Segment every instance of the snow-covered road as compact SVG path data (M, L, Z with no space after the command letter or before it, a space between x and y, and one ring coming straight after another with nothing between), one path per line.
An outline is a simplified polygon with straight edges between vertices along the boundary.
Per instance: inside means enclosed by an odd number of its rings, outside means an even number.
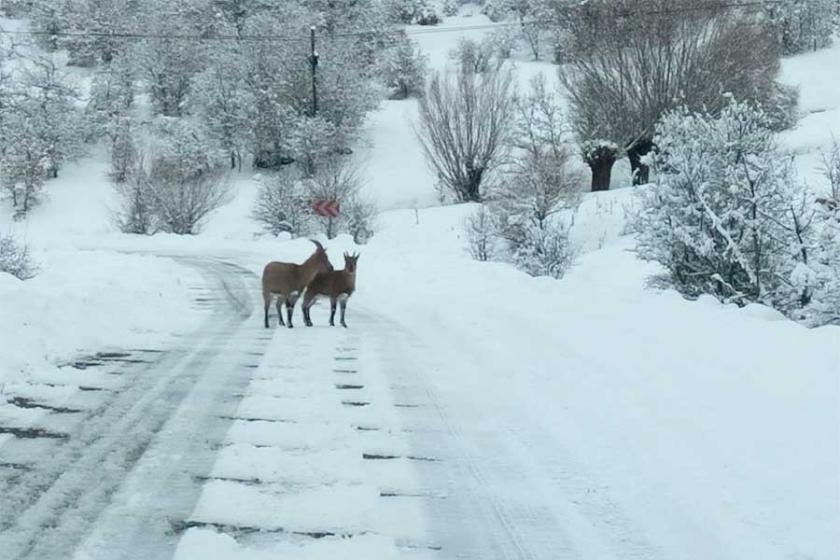
M195 306L207 309L207 319L197 331L170 348L121 349L117 352L106 352L67 366L73 385L31 385L32 398L21 400L19 414L9 407L0 422L8 437L0 447L0 493L3 497L0 513L0 548L3 558L69 558L69 551L78 547L79 558L166 558L174 545L171 522L188 515L199 491L193 476L209 470L230 420L219 419L234 412L242 388L248 379L249 366L264 350L270 339L244 322L252 310L253 275L229 263L186 258L179 261L200 271L206 283L195 286Z
M446 368L448 359L432 341L368 310L351 306L349 331L319 325L312 329L263 329L259 324L257 279L245 269L221 260L181 257L177 261L200 272L205 285L195 287L195 305L209 311L202 327L170 348L120 349L74 363L79 385L73 388L42 387L20 405L39 414L32 419L6 419L2 428L10 436L0 448L0 493L0 546L4 559L80 559L179 558L295 557L448 558L576 558L583 550L608 549L610 544L591 532L593 522L608 530L624 557L655 558L652 548L604 498L589 496L586 477L540 434L526 432L525 424L510 424L499 432L499 422L460 402L453 408L428 381L425 370ZM554 476L565 477L575 493L558 502ZM583 498L590 510L572 505Z
M155 348L109 348L65 367L73 384L29 384L0 415L0 558L116 560L120 559L235 560L366 558L564 559L785 558L799 537L776 538L770 529L743 517L751 486L732 486L735 470L716 471L718 461L703 453L709 427L690 424L691 415L668 418L668 393L635 392L641 378L606 356L586 352L548 328L515 328L536 319L526 308L493 323L464 297L458 313L410 303L399 313L363 289L348 307L349 329L327 328L324 304L313 310L314 328L263 329L258 277L252 260L180 256L175 261L195 274L193 306L204 311L203 323L190 335L162 338ZM734 450L728 456L750 468L749 456Z

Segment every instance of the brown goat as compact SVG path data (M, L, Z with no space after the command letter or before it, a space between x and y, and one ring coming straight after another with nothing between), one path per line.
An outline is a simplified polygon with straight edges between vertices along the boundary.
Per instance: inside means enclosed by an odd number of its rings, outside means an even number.
M337 303L340 303L341 309L340 324L346 328L345 316L347 301L355 290L356 266L359 255L350 255L344 252L345 266L343 270L324 272L319 272L308 285L304 295L303 310L305 324L311 327L310 309L319 296L329 296L331 305L330 326L334 326L334 320Z
M292 317L295 304L305 288L318 273L323 272L333 271L333 267L330 262L323 246L318 242L313 240L316 246L315 252L300 265L292 263L272 261L265 266L262 277L262 292L264 303L264 320L265 328L269 328L269 310L273 296L277 295L276 307L280 325L285 326L280 305L285 302L287 311L288 327L293 328Z

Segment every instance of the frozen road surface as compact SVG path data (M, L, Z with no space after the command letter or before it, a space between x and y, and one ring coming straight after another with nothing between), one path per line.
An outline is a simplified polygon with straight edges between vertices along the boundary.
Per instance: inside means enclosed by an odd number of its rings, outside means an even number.
M32 386L32 395L16 396L16 413L0 418L0 556L3 560L242 559L430 558L435 559L702 559L784 558L779 547L679 488L658 487L635 458L611 474L609 457L580 452L599 438L598 426L584 426L547 391L556 370L566 375L598 367L570 351L542 372L529 370L530 383L513 383L518 367L509 362L504 344L493 350L441 325L412 326L385 317L361 303L350 302L347 330L327 327L324 305L313 315L316 327L288 329L262 329L257 277L235 263L203 258L179 258L179 263L200 272L204 283L194 286L196 307L206 310L206 320L192 335L162 340L160 347L107 349L67 365L65 382ZM521 348L547 348L552 342L525 336L507 341ZM641 414L627 425L639 433L657 430L657 424ZM633 450L611 441L609 453L630 458ZM605 403L625 405L616 396L599 390ZM586 382L566 390L587 394ZM628 484L615 485L616 478L627 477Z

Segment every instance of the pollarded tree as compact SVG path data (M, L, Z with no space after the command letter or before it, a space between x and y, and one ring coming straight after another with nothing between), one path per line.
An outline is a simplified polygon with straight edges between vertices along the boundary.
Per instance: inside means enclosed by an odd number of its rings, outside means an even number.
M655 159L657 181L641 193L641 208L637 217L638 251L642 258L659 262L667 269L674 288L691 297L707 294L741 305L758 301L790 314L810 304L815 286L809 271L813 267L814 205L807 192L794 175L791 161L780 154L762 111L748 104L732 101L718 116L681 109L667 114L658 126L655 140L659 150Z
M573 50L567 53L567 63L560 69L560 80L568 93L573 121L581 141L601 139L615 143L627 153L634 173L634 184L642 184L648 181L648 169L643 157L651 150L654 126L662 115L680 106L714 112L726 105L725 92L739 99L765 103L778 94L774 80L779 68L778 50L763 25L749 14L730 9L713 0L689 1L653 0L597 0L573 11L569 25Z
M418 135L428 160L435 171L442 187L460 201L480 201L492 173L503 162L514 117L513 74L507 69L479 74L462 70L452 74L433 73L424 97L420 98L420 115Z

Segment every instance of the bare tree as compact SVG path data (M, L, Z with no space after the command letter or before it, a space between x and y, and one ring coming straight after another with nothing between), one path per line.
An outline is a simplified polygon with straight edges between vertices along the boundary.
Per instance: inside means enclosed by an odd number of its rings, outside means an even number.
M573 50L567 54L568 62L561 68L560 79L568 94L576 131L582 141L601 139L613 142L627 153L634 173L634 184L648 182L648 167L642 157L652 149L653 127L663 114L679 106L716 112L728 104L726 93L740 99L767 102L776 94L774 79L780 65L776 46L759 21L747 13L729 9L712 0L690 1L691 10L677 9L689 5L689 0L595 0L581 10L572 11L571 29Z
M253 218L261 223L266 230L275 236L285 232L294 237L308 234L312 226L313 215L309 202L308 191L296 173L289 171L279 173L263 182L258 192L255 206L252 214Z
M150 168L148 179L148 195L160 229L166 232L184 235L192 235L198 233L204 219L213 211L225 203L228 197L228 187L227 176L218 169L211 170L189 176L182 176L172 167L155 161Z
M512 71L506 69L478 74L461 70L454 74L435 73L430 80L426 94L420 101L420 123L418 135L429 163L436 172L443 187L449 191L460 201L481 201L482 189L492 171L502 162L511 125L514 107Z

